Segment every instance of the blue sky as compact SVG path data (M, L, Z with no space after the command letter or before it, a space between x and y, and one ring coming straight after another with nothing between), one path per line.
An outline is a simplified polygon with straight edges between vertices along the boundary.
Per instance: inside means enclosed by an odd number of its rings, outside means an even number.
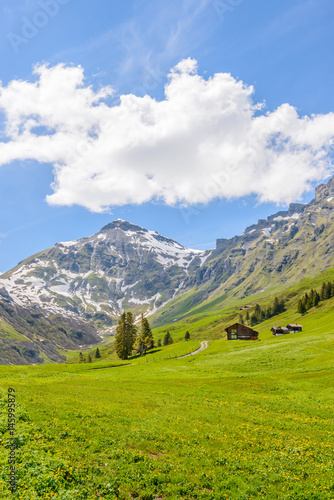
M114 94L104 97L105 106L119 106L119 95L151 96L147 106L154 117L163 115L165 95L164 90L170 70L184 60L198 61L189 68L179 67L170 86L175 101L156 128L174 119L173 129L197 100L186 103L188 94L208 90L208 104L202 103L196 111L199 124L195 129L188 122L185 140L188 150L169 130L165 144L152 152L147 137L134 157L121 158L137 192L127 193L127 187L117 183L107 191L93 180L99 176L112 186L114 163L128 143L121 140L117 129L125 129L131 105L142 116L146 109L141 102L128 99L119 123L115 122L113 139L119 150L102 154L94 144L94 154L105 166L103 171L87 161L79 164L76 171L67 158L43 154L14 153L20 147L30 149L31 143L5 131L6 112L15 118L19 113L16 103L22 102L22 109L29 106L29 94L23 86L4 97L3 110L0 102L0 145L14 145L10 153L0 147L0 271L5 271L26 257L58 242L90 235L115 218L119 217L169 236L190 247L203 249L214 247L215 239L241 233L245 227L286 206L289 201L309 201L314 193L311 188L331 174L329 146L331 122L312 119L313 115L329 116L334 110L332 53L334 45L334 5L330 0L265 2L258 0L137 1L117 2L110 0L4 0L1 5L0 30L0 79L5 90L11 81L36 83L35 64L48 64L50 69L62 63L64 68L81 66L84 73L84 87L96 93L111 86ZM308 116L312 122L306 131L302 121L293 116L286 123L299 149L298 170L288 178L283 166L291 161L291 150L282 157L275 151L276 170L266 174L269 160L259 166L259 190L242 184L257 185L257 168L247 169L247 158L230 174L234 179L219 184L213 195L209 195L210 185L200 191L205 160L192 157L191 146L193 133L193 144L217 144L217 137L222 137L222 157L207 155L208 175L214 178L219 170L211 171L209 165L221 162L232 143L244 148L241 129L246 126L248 137L253 137L259 127L255 117L270 112L273 120L278 116L277 109L287 102L287 117L295 107L299 117ZM227 94L227 86L232 86L237 109L233 115L238 133L227 143L228 127L216 114L212 97L216 91L222 100ZM37 120L47 130L59 106L57 100L63 80L70 74L64 70L53 85L46 88L54 107L45 118ZM100 114L93 126L100 126L105 108L92 103L82 120L90 120L97 108ZM218 136L200 130L200 123L210 123L213 118L221 125ZM263 103L262 110L255 111L251 120L244 116L244 106L251 99L252 104ZM162 163L153 188L150 183L155 174L153 167L143 168L143 161L160 163L159 153ZM233 79L220 84L218 78L215 87L212 80L218 73L230 73ZM58 188L54 187L56 162L67 163L58 176ZM236 85L240 81L254 88L251 98ZM83 171L92 178L91 192L87 178L81 191L75 187L80 184ZM60 118L58 131L67 127L70 117ZM135 121L131 126L131 142L137 141ZM170 185L167 173L169 162L174 183ZM257 147L254 166L264 152ZM309 154L304 167L300 162L306 150ZM36 112L29 110L26 114L42 116L36 104ZM192 175L191 161L196 162L197 175ZM141 168L147 184L136 176ZM311 142L310 135L320 137L316 145ZM26 116L19 124L21 128L28 125ZM48 79L50 70L46 69L40 74ZM176 102L179 106L175 116L171 116ZM275 191L277 185L277 198L265 194ZM322 166L316 169L314 162L319 160ZM187 177L192 188L187 190ZM324 132L324 122L330 128ZM104 196L101 209L98 202ZM180 86L181 76L185 86Z

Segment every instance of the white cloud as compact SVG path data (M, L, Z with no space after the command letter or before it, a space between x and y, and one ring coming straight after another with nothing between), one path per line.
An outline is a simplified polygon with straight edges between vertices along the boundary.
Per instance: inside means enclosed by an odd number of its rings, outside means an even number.
M272 112L263 113L262 106L253 102L253 88L225 73L219 73L207 79L197 74L197 61L189 59L181 61L171 72L165 90L165 99L159 102L149 96L121 95L118 105L107 105L106 98L114 93L109 86L96 91L85 85L83 68L60 65L52 67L44 65L35 68L36 82L12 81L5 87L0 87L0 110L5 114L7 122L0 148L0 165L17 160L31 159L54 165L54 194L47 197L48 203L58 205L81 205L93 211L101 211L107 206L146 202L155 199L170 204L207 202L217 197L232 198L256 193L260 201L289 202L297 199L310 188L312 182L323 180L332 173L331 152L334 135L334 113L301 118L292 106L284 104Z

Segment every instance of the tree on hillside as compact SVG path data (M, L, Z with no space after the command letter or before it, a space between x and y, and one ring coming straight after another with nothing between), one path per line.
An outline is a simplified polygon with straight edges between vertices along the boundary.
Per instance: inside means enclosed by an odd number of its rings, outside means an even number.
M168 330L166 334L164 337L163 345L166 346L173 343L173 340Z
M154 341L152 331L148 321L142 313L141 315L140 326L135 346L140 353L140 355L146 354L146 350L152 349L154 346Z
M92 358L90 354L88 356L88 360L86 360L90 363L92 363Z
M158 340L158 347L161 347L162 346L162 342L160 338Z
M100 353L99 348L97 348L95 354L95 358L101 358L101 354Z
M298 313L303 314L306 312L305 304L304 300L302 300L300 299L298 303L297 310Z
M250 317L250 326L254 326L258 323L258 319L255 313L253 313Z
M320 296L318 292L315 292L314 298L313 301L313 307L317 307L320 302Z
M80 352L79 355L79 361L80 363L85 362L86 362L86 359L82 352Z
M186 331L185 335L185 339L187 342L190 338L190 334L189 331Z
M115 340L115 346L116 352L119 358L123 360L128 358L131 354L133 349L136 338L136 328L134 324L133 316L131 312L126 312L128 313L123 313L119 321L116 329Z

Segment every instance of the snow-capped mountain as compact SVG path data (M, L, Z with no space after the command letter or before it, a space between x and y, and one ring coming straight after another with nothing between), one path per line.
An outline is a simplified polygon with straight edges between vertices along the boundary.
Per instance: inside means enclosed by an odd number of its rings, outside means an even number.
M186 248L173 240L120 219L116 220L102 228L100 232L92 236L74 241L57 243L54 247L44 251L24 261L11 271L0 276L0 288L4 287L15 302L21 306L36 306L51 314L56 313L71 317L80 316L87 319L93 319L95 324L112 325L112 317L116 318L126 308L130 307L137 313L147 311L150 315L170 300L182 289L190 269L203 265L210 253Z

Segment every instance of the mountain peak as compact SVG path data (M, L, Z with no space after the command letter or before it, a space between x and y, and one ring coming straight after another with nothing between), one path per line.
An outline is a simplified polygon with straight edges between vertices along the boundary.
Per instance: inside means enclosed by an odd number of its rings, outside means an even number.
M119 229L123 230L124 231L133 231L135 232L142 231L146 232L147 231L143 228L130 222L124 220L119 218L117 218L112 222L103 227L100 231L100 233L112 230Z
M334 194L334 176L328 180L326 184L322 184L315 188L315 199L318 200L322 198L325 198Z

